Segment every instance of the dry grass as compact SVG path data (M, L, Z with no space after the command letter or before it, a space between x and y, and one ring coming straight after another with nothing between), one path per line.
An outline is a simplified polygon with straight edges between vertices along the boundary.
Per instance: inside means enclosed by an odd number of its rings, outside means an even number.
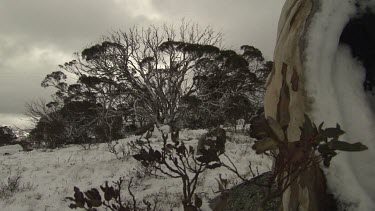
M34 189L37 187L30 183L23 183L21 186L21 177L20 175L16 175L14 176L8 177L7 182L1 182L0 185L0 199L2 200L11 198L15 193L20 192L36 190Z

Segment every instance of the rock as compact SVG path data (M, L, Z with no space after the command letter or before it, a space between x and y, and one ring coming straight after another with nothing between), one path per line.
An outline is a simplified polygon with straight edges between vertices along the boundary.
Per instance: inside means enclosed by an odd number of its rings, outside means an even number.
M256 211L258 207L260 202L264 199L266 192L266 187L257 184L266 184L267 180L270 176L272 172L266 172L259 176L254 178L249 181L240 184L230 189L226 194L225 204L223 203L223 199L220 195L211 200L209 203L212 210L223 211ZM280 205L281 201L280 196L269 201L266 207L265 211L276 211Z

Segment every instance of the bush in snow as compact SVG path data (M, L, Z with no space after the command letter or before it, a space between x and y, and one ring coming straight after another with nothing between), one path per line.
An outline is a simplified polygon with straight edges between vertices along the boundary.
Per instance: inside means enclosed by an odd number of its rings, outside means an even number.
M8 176L7 182L0 182L0 199L7 199L11 197L16 193L18 192L29 191L35 189L35 186L34 186L30 183L21 184L20 179L21 181L21 176L17 175L9 177Z
M162 132L162 138L163 144L161 148L157 148L151 143L150 139L153 134L149 131L145 137L146 141L138 140L132 143L131 145L136 152L133 156L136 160L140 161L143 166L154 169L155 173L160 173L168 177L181 179L182 185L183 200L182 203L185 211L194 211L198 210L202 204L202 199L194 192L199 184L200 178L205 171L222 167L226 168L234 173L242 179L247 180L239 174L238 170L232 161L225 153L226 131L221 128L216 128L202 137L198 146L197 150L192 146L186 146L184 142L179 139L178 130L172 129L170 137L172 138L168 140L168 134ZM230 163L230 166L220 160L220 156L225 156Z
M103 117L100 113L101 105L87 101L70 101L61 106L57 103L52 103L36 102L28 104L28 115L33 119L35 119L36 125L34 129L30 131L30 138L35 142L49 148L53 148L67 144L84 144L85 148L89 147L92 144L112 141L122 137L122 118L117 116Z
M193 146L186 147L184 142L178 140L177 136L171 134L171 143L168 139L168 134L162 134L163 144L162 149L156 149L156 147L152 146L150 139L152 132L149 131L145 137L146 141L138 140L132 143L132 147L138 153L132 156L144 166L153 168L155 171L172 178L180 178L182 182L183 201L182 203L185 210L197 210L202 204L200 198L194 194L197 187L199 177L205 170L220 167L215 161L219 161L218 152L215 148L211 148L204 151L203 155L199 156L195 156L195 150ZM176 134L176 132L172 130L172 134ZM193 204L193 196L196 199Z
M66 199L73 202L68 206L72 209L81 208L85 210L92 211L96 211L98 207L104 207L112 211L154 211L157 209L156 202L153 204L143 199L142 203L137 202L135 196L131 190L132 186L132 178L129 180L127 188L129 194L132 199L125 200L123 195L121 191L122 186L125 180L121 178L117 181L113 182L114 186L109 186L107 181L104 186L100 186L102 194L99 193L98 189L93 188L82 193L78 187L74 187L74 192L75 192L73 197L66 197Z
M0 146L7 145L11 144L13 140L14 141L17 138L14 132L10 127L6 126L0 126Z
M134 157L141 165L137 166L135 174L133 174L134 179L139 179L152 176L175 178L180 181L181 186L178 199L175 198L169 203L176 203L172 206L183 206L185 210L190 210L192 211L199 210L206 196L202 193L197 193L196 189L200 189L202 185L207 183L202 182L210 169L225 168L232 172L243 180L247 180L247 176L241 175L231 159L225 154L226 132L224 129L217 128L201 136L201 142L200 147L196 148L196 142L187 141L182 135L181 140L176 129L171 128L171 134L167 134L167 130L163 130L150 132L158 128L152 128L141 138L130 143L130 149ZM91 189L87 193L76 188L75 193L76 197L68 198L76 202L70 207L72 208L85 206L85 209L94 209L94 205L102 207L110 203L103 199L103 194L98 190ZM228 185L231 184L230 179L226 180L219 175L218 183L219 188L217 193L226 194ZM133 210L132 205L127 200L131 197L122 196L121 200L124 208L128 207L127 209ZM120 206L118 202L121 199L113 200L111 202L116 204L116 209L111 205L114 210L118 210ZM137 202L137 207L146 207L145 203ZM163 200L167 201L172 199L163 196ZM97 202L89 202L94 198ZM115 190L118 185L114 182ZM100 193L101 202L98 201ZM162 133L157 136L157 132ZM145 200L148 196L143 196Z

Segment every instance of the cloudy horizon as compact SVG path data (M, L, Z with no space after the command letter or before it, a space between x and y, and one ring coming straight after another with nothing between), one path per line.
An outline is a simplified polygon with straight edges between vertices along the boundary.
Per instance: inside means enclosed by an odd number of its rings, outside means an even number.
M103 36L114 30L125 30L133 26L147 26L151 24L159 25L163 23L178 25L183 18L196 23L203 27L209 25L224 34L224 47L237 49L244 44L252 45L260 49L268 60L271 60L276 38L277 25L282 6L285 1L263 0L239 0L231 2L223 0L193 0L189 1L175 0L83 0L77 1L71 0L61 1L39 0L1 0L0 8L0 124L15 125L19 126L25 124L23 113L25 112L25 103L42 98L46 99L52 94L52 89L43 89L40 84L46 74L58 70L58 65L68 61L73 58L73 53L81 51L85 47L96 42Z

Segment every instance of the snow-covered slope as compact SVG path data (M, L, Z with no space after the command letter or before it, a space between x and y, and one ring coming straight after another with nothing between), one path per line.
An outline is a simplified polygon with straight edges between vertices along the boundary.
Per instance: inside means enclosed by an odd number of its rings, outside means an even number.
M333 159L331 167L326 171L329 187L339 199L348 203L348 210L375 210L375 162L375 125L374 106L371 102L375 98L363 91L363 83L365 76L365 71L361 63L353 58L348 47L339 43L340 36L346 24L357 12L355 5L356 1L350 0L322 0L319 11L314 16L307 36L308 44L305 52L306 60L305 66L306 70L305 75L307 95L312 99L312 110L310 114L316 123L324 121L326 126L333 126L338 122L346 132L345 141L352 142L361 142L369 148L367 151L358 153L341 153ZM363 9L366 5L373 9L374 1L361 1Z
M136 186L134 191L136 194L137 199L141 200L144 196L152 200L156 196L162 210L179 210L181 203L181 183L179 179L172 179L165 177L157 178L150 176L143 178L137 178L137 170L141 166L132 158L122 161L116 159L115 155L108 152L106 144L102 144L89 150L84 150L79 146L70 146L65 148L53 150L36 150L29 152L19 152L4 156L0 147L0 181L5 182L9 176L21 175L21 185L29 183L35 188L31 190L17 193L11 198L4 200L0 200L0 211L26 211L33 210L38 211L43 210L52 211L71 210L68 208L69 202L64 201L65 197L73 195L73 186L77 186L82 190L86 190L90 188L98 188L106 181L115 181L120 177L124 176L126 178L134 177ZM260 173L270 170L271 166L271 161L257 155L251 149L252 141L242 136L236 136L226 143L226 150L228 155L238 167L242 174L248 173L249 161L258 166ZM204 210L209 210L207 203L208 199L215 196L212 190L218 190L216 179L221 173L224 178L228 178L231 182L231 187L240 181L235 175L222 168L213 170L205 172L202 177L197 193L203 197L204 203ZM192 145L196 146L197 142L196 138L203 134L203 130L192 131L186 130L180 134L180 138L185 141L186 146ZM126 143L138 137L130 137L119 141L119 143ZM153 144L158 144L155 137Z

